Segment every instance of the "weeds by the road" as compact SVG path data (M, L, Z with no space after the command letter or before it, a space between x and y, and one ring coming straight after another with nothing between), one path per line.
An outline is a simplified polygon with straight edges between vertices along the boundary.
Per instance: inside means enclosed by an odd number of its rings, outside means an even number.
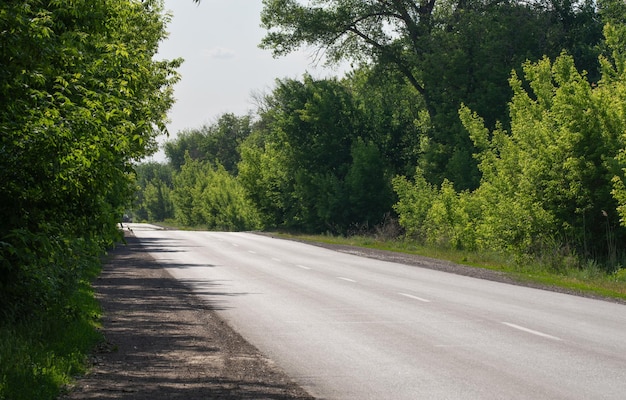
M0 400L9 400L56 399L61 388L71 383L72 377L85 371L87 355L102 337L96 329L100 311L89 281L83 280L62 309L53 309L41 314L32 316L0 327Z

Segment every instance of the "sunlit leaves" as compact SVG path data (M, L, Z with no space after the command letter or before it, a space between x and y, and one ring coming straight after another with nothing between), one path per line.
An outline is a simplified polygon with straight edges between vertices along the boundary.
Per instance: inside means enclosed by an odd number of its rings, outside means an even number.
M220 163L229 173L237 175L237 164L240 160L238 148L241 144L251 133L251 116L238 117L233 114L227 113L220 116L214 124L205 125L198 129L190 129L179 132L175 140L169 141L164 146L165 153L173 167L178 170L184 162L186 153L193 159Z
M174 207L176 220L180 223L187 226L200 226L214 230L227 230L234 231L259 229L261 225L261 220L255 208L247 197L243 187L236 177L229 174L222 166L191 159L188 155L179 172L174 175L174 188L171 195Z
M0 186L2 194L0 200L0 239L17 250L12 256L0 254L0 275L4 285L18 285L24 296L29 296L28 275L38 273L37 279L53 278L63 263L51 266L45 257L27 269L19 255L20 241L10 242L23 232L43 232L51 238L54 260L62 259L72 248L63 246L77 236L88 238L100 245L112 241L117 234L116 222L134 193L130 171L134 162L155 150L156 136L164 130L166 113L173 101L171 87L177 78L175 70L180 61L154 61L153 57L164 34L166 20L159 1L150 2L150 7L137 0L73 1L7 1L0 3ZM35 243L30 250L42 255L49 252ZM12 300L2 296L2 302Z
M314 48L318 57L333 62L346 61L394 70L422 95L422 106L430 115L431 129L422 149L420 165L429 181L440 184L445 177L454 182L456 188L476 188L481 178L471 154L476 151L457 118L458 107L463 103L482 115L490 129L496 126L497 121L506 122L507 114L506 106L511 94L507 79L512 69L518 69L525 60L536 61L544 55L555 58L564 48L575 56L580 67L586 69L594 80L598 79L597 57L602 25L592 2L585 0L554 5L543 2L510 1L496 2L477 0L459 2L439 0L417 2L413 1L297 0L263 0L262 23L267 33L260 46L272 50L276 57L304 48Z
M512 246L516 251L529 252L537 250L538 241L545 244L557 238L567 246L588 257L601 257L606 254L605 241L597 240L605 231L606 222L615 224L616 203L611 194L612 161L617 151L617 134L606 121L613 108L603 98L602 90L591 85L583 74L578 72L571 57L564 54L552 62L546 58L536 63L524 64L525 83L515 73L510 81L515 95L510 104L511 130L509 134L501 130L488 132L480 119L464 108L461 113L462 120L480 150L477 155L483 175L480 187L473 193L484 204L478 232L493 244Z

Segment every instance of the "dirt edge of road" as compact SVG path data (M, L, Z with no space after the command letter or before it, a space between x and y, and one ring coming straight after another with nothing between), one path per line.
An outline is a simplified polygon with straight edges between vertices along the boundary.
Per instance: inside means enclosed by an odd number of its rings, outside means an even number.
M127 244L111 251L94 286L103 311L102 332L106 340L92 354L90 372L76 381L60 399L133 399L137 400L172 399L198 400L203 399L260 399L293 400L313 399L278 367L227 325L217 314L218 304L211 304L201 299L172 277L145 250L134 236L126 235Z

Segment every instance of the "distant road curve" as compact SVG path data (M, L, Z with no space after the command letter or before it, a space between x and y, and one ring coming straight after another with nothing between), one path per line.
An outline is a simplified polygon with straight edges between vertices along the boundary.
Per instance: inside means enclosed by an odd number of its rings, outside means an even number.
M626 399L626 305L618 304L451 274L434 270L364 258L301 243L252 234L163 230L151 225L125 223L160 264L217 310L229 324L282 368L316 398L327 399Z

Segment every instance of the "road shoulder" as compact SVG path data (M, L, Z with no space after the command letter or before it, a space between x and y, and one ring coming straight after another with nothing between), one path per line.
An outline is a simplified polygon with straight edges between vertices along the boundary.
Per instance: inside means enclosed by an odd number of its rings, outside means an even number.
M93 283L103 311L102 331L107 341L98 347L91 358L92 368L87 375L78 379L76 383L62 399L147 399L262 399L295 400L313 399L279 368L228 326L219 316L211 305L204 302L168 274L141 246L138 240L131 235L127 239L128 244L112 251L99 278Z

